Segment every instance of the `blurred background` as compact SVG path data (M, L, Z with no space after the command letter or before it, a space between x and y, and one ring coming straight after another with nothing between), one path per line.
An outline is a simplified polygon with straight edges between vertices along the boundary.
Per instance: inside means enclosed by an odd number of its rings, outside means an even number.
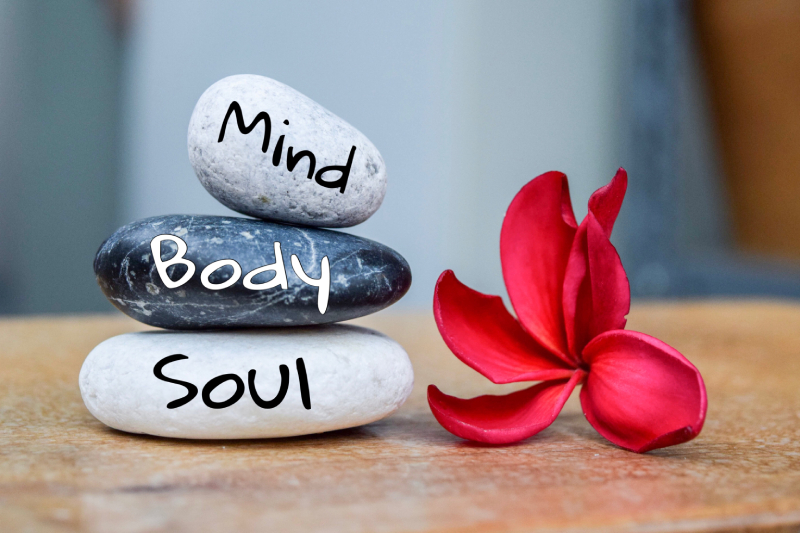
M233 214L208 195L194 175L187 156L186 131L195 102L207 87L224 76L248 72L272 77L295 88L362 130L382 152L389 171L389 189L382 208L367 222L349 231L390 245L410 260L415 284L397 308L430 309L434 280L449 267L467 284L486 293L504 294L498 251L499 233L505 209L521 186L543 171L558 169L568 174L577 216L583 217L590 192L606 183L621 165L630 172L629 192L613 237L638 298L725 295L800 296L800 0L492 0L358 1L170 0L0 0L0 314L111 311L95 282L91 264L98 246L119 226L142 217L171 213Z

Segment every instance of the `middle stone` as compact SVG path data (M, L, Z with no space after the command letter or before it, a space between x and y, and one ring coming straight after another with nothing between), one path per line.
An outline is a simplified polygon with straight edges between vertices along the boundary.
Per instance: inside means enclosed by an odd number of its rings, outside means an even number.
M132 318L153 326L176 329L231 328L321 324L342 321L373 313L398 301L410 287L411 275L407 262L394 250L370 240L334 231L285 225L231 217L170 215L141 220L120 228L102 245L95 259L94 268L100 288L114 305Z

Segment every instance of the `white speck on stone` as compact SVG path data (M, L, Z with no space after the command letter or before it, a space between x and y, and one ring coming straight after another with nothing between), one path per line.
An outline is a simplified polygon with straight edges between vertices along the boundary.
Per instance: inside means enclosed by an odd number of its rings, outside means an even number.
M387 176L385 164L378 150L364 135L351 125L296 90L272 79L255 75L235 75L218 81L206 90L196 104L188 128L188 148L190 161L200 182L215 198L228 207L245 214L266 219L299 224L328 227L346 227L355 225L367 219L380 207L386 192ZM320 185L315 179L308 179L309 158L301 158L291 173L286 166L288 146L293 147L295 153L306 149L315 155L314 178L320 169L331 166L345 166L352 148L356 146L345 191ZM267 151L262 152L265 130L263 121L256 124L250 134L241 134L234 114L228 120L223 141L218 141L224 119L233 100L240 105L245 124L250 125L259 112L269 113L271 123L271 134ZM279 135L285 135L281 164L276 167L271 162ZM341 171L331 170L320 177L323 181L332 182L341 177Z
M218 237L214 237L208 240L210 242L214 244L223 244L224 240Z
M188 229L179 226L173 230L173 235L180 237L185 235L188 233Z
M183 298L187 297L186 296L186 291L182 289L175 291L175 293L178 297Z
M138 306L140 307L131 308L134 312L145 315L146 316L151 316L153 312L141 306Z
M144 262L149 262L150 258L150 254L149 253L145 253L144 255L143 253L140 259Z
M408 397L413 387L413 368L400 344L375 331L348 325L329 326L233 332L177 332L155 331L125 334L104 341L89 354L80 372L79 383L84 402L91 413L108 426L124 431L169 437L200 439L259 438L295 436L353 427L378 420L396 411ZM245 383L245 393L235 404L223 409L213 409L205 405L200 394L183 406L167 410L167 403L187 395L185 387L157 379L152 370L163 358L177 353L184 354L189 358L167 364L162 370L164 376L192 383L201 390L210 379L223 374L234 373ZM248 371L255 369L257 392L264 398L273 398L280 385L279 367L282 363L290 369L288 392L281 404L270 410L259 408L250 397ZM311 409L307 411L302 403L296 361L302 356L308 377ZM212 392L211 399L218 402L229 398L235 390L235 383L227 380Z
M154 284L150 282L146 283L146 289L149 294L153 295L157 295L160 293L160 289Z
M253 239L254 237L252 234L246 231L242 231L244 232L240 232L240 235L244 236L247 240Z

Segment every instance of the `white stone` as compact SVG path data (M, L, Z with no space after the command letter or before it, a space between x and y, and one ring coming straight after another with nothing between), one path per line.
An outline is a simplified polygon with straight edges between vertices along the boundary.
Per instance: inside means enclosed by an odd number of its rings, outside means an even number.
M398 343L375 331L350 325L330 325L317 327L221 332L179 332L157 331L124 334L104 341L89 354L82 367L79 380L82 397L89 411L103 423L118 430L168 437L199 439L266 438L304 435L358 426L381 419L397 410L409 396L413 385L413 370L407 355ZM237 374L244 384L244 394L235 404L220 409L209 408L202 399L203 388L211 379L224 374ZM272 409L260 408L251 398L248 371L256 369L256 390L263 400L273 399L280 388L281 379L279 367L282 363L289 368L288 390L282 402ZM161 359L174 354L185 354L189 359L176 360L163 367L163 376L194 384L199 390L193 399L180 407L168 409L167 404L188 394L185 386L164 381L155 376L154 367ZM235 394L236 382L226 380L209 394L212 402L223 402ZM301 357L306 369L310 402L310 410L303 405L296 362Z
M233 210L259 218L306 225L328 227L349 227L364 221L378 209L384 198L387 182L385 163L376 147L358 130L301 93L281 83L266 77L254 75L235 75L218 81L206 90L197 103L190 121L188 133L189 158L201 183L219 201ZM316 157L315 176L323 167L346 165L352 146L356 147L348 180L343 194L339 189L327 188L308 178L309 158L302 158L290 172L287 167L288 146L293 146L293 154L306 149ZM264 121L259 121L249 134L241 133L234 113L228 119L223 140L219 142L220 131L229 108L234 101L240 105L245 127L250 126L261 111L270 116L271 133L267 152L262 151L265 130ZM273 165L273 155L281 135L285 135L279 165ZM335 181L343 173L333 171L323 174L323 181Z

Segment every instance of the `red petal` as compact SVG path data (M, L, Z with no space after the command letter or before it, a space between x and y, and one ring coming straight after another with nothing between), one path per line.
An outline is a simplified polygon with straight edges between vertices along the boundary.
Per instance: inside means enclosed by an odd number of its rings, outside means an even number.
M604 332L615 329L624 329L626 322L626 316L630 310L630 285L619 255L598 221L593 217L589 217L587 234L589 269L589 276L591 280L592 304L593 313L591 323L590 332L592 338Z
M576 370L570 379L549 381L503 396L485 395L470 399L461 399L444 394L434 385L428 386L428 399L430 407L435 417L444 428L455 435L466 439L493 444L508 444L527 438L546 428L555 420L575 386L586 375L582 370Z
M562 291L565 270L577 224L571 206L566 176L559 172L548 172L532 180L516 195L506 213L501 232L500 248L504 279L510 299L522 325L543 347L569 361L562 309Z
M576 234L566 269L563 290L563 307L565 326L570 354L580 354L582 348L590 339L589 330L592 311L592 299L590 278L587 274L589 266L588 256L587 229L586 219L583 221Z
M593 193L588 203L589 211L593 213L605 231L606 235L610 236L613 228L614 223L617 217L627 189L627 172L622 168L620 168L610 182Z
M627 315L630 309L630 291L628 279L618 254L601 225L590 210L579 228L574 240L564 279L563 302L565 326L571 353L580 354L586 344L597 335L613 329L624 329Z
M584 350L584 360L591 366L581 393L581 401L585 415L594 428L608 440L626 449L641 453L654 449L682 443L691 440L702 430L707 407L705 386L698 370L676 350L655 338L636 332L618 330L605 333L592 340Z
M538 344L522 328L518 322L506 309L500 297L486 295L473 290L461 283L449 269L443 273L437 282L434 295L434 315L440 332L446 344L460 360L495 383L506 383L522 381L540 381L570 377L574 371Z

